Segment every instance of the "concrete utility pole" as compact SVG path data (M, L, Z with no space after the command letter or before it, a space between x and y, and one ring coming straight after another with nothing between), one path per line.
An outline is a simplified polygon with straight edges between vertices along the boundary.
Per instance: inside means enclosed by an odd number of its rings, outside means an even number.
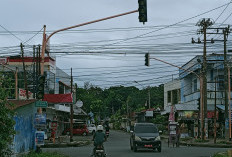
M224 43L224 87L225 99L225 136L228 140L228 137L231 141L231 123L227 121L229 121L231 121L231 106L229 105L229 111L229 115L228 114L228 105L229 103L230 105L230 86L229 84L230 80L230 76L228 74L230 69L228 65L227 54L227 47L226 43L227 41L228 35L230 32L229 26L225 28L213 28L211 27L206 29L212 30L216 30L216 33L214 32L209 32L205 34L222 34L224 37L224 39L222 40L218 40L210 39L211 43L214 43L216 41L220 41ZM221 30L222 30L222 32L218 32ZM230 119L228 120L228 115ZM229 128L227 127L226 126L229 126ZM228 124L226 124L226 123L230 123Z
M70 108L70 142L73 142L73 103L72 101ZM73 84L72 69L71 67L71 94L73 94L73 89L72 88Z
M23 44L22 43L20 44L22 56L23 65L24 75L24 83L26 92L26 96L28 100L29 99L28 90L27 81L26 68L25 69L24 55Z
M213 22L209 19L201 19L196 25L200 27L201 27L200 32L201 33L203 33L204 37L203 42L204 46L203 47L203 55L202 72L203 83L202 92L202 97L203 102L201 114L201 119L204 118L204 123L202 120L201 123L201 131L202 133L201 138L203 139L207 139L208 137L208 125L207 112L208 114L207 105L207 67L206 56L207 54L206 49L206 45L207 41L206 36L207 32L206 31L209 26L213 25ZM198 43L201 43L201 41L202 40L198 39ZM196 43L195 42L192 38L192 43Z

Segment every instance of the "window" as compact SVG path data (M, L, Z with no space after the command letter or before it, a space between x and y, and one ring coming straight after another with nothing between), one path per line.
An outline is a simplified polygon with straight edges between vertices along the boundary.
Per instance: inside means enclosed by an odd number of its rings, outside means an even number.
M196 78L193 82L193 92L196 92L197 90L197 80Z
M59 82L59 94L64 94L64 85L63 84Z
M212 69L210 72L210 78L212 82L214 79L214 73Z
M168 103L171 103L171 91L168 91Z
M218 88L219 90L223 90L224 88L224 75L220 75L218 76L218 80L219 84L218 82Z

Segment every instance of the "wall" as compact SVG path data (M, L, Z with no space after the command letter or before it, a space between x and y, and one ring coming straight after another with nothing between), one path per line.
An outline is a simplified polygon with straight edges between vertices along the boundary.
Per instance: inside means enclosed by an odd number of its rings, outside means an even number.
M31 149L34 149L35 145L34 135L36 130L35 130L33 126L34 116L36 112L35 104L34 103L27 105L26 105L15 110L16 114L17 115L13 118L16 122L15 128L16 134L14 137L13 148L14 153L19 154L17 153L22 153L27 152Z
M167 95L168 91L179 89L180 89L180 80L178 79L175 80L171 81L165 84L164 85L164 108L169 105L170 105L172 104L168 104L168 93Z
M70 88L68 88L66 87L68 86L70 87L71 77L71 76L66 73L62 70L57 67L56 68L56 74L55 79L56 77L55 82L55 94L60 94L59 91L59 82L62 82L62 85L64 85L64 89L63 94L68 93L70 93Z

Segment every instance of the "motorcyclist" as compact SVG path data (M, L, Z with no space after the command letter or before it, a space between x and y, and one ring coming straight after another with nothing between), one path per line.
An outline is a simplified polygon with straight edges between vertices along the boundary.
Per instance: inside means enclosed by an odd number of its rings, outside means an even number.
M98 145L102 145L103 147L103 142L105 142L107 138L104 132L103 131L103 126L102 125L98 125L97 128L97 132L95 132L94 136L93 134L94 148L91 156L93 156L96 149ZM104 147L103 148L104 150ZM104 151L105 153L105 150Z

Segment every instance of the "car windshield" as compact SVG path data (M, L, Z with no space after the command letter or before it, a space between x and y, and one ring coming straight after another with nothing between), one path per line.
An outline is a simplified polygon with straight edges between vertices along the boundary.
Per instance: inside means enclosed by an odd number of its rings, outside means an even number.
M148 126L144 125L142 126L136 126L134 130L135 133L158 133L158 131L157 127L153 126Z

